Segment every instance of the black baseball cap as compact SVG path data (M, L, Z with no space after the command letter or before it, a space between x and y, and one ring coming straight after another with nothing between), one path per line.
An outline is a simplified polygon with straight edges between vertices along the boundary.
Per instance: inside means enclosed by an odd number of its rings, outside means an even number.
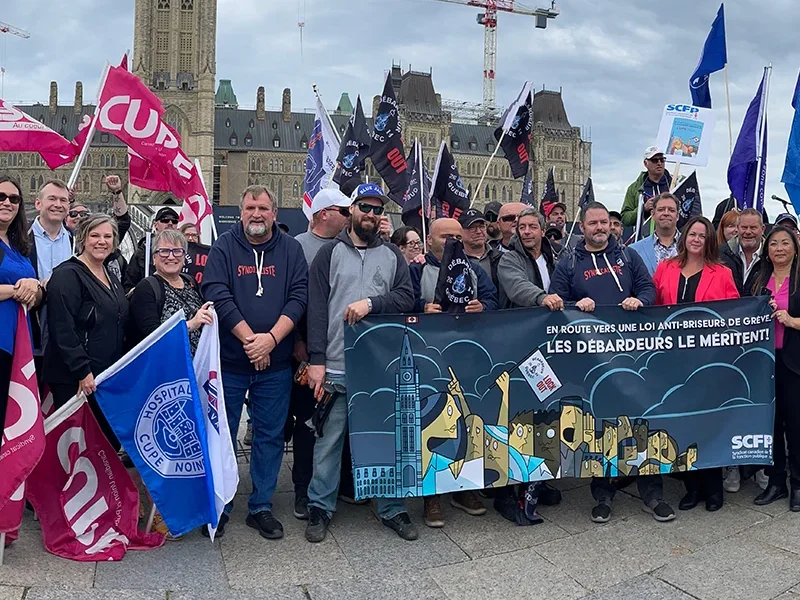
M486 216L492 214L496 217L498 216L502 205L499 201L493 201L488 203L487 203L484 209L483 214Z
M796 217L790 213L781 213L776 217L774 224L778 225L782 222L786 221L790 221L793 225L796 230L798 225L798 221Z
M471 208L462 213L459 218L459 222L463 229L469 229L474 224L480 222L486 222L486 219L483 213L479 209Z
M545 232L545 237L549 239L553 238L556 240L560 240L563 238L563 234L559 228L555 227L549 227Z
M621 223L622 219L622 218L620 213L616 211L609 211L609 218L614 218L620 221Z
M175 219L179 219L179 215L173 208L166 206L158 210L155 216L155 221L159 221L166 217L170 217Z

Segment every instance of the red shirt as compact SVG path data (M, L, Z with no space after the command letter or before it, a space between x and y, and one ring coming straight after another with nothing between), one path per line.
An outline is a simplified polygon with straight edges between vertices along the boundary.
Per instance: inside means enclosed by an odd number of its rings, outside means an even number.
M783 310L788 311L789 301L789 277L785 278L780 288L776 291L776 285L774 275L770 277L767 287L772 293L777 306L777 310ZM782 349L784 338L785 326L776 319L774 320L775 328L775 349Z
M703 269L694 302L701 302L740 298L731 271L727 267L717 264L706 264ZM656 305L671 305L677 303L678 287L681 271L679 263L673 260L667 260L660 262L652 279L656 288Z

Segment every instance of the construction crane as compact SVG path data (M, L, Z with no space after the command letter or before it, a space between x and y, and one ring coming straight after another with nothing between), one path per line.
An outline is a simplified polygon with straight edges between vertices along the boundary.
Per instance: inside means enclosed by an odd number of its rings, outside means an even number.
M26 31L6 23L0 22L0 33L4 34L3 37L3 47L2 56L0 62L0 98L4 97L4 82L6 59L6 46L7 34L15 35L24 39L30 38L30 34Z
M483 93L483 108L489 118L493 117L496 109L496 86L497 16L498 12L506 12L536 17L535 27L542 29L546 28L548 19L554 19L560 14L555 5L555 0L552 0L550 8L530 8L514 0L438 0L438 1L464 5L485 9L485 12L478 14L477 23L485 27Z

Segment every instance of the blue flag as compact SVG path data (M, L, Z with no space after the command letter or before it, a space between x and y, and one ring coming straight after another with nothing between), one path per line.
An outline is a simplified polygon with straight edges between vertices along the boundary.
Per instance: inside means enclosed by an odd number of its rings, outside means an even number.
M188 332L183 312L179 311L110 368L98 376L95 396L106 418L134 464L173 536L182 535L204 524L218 526L204 415L199 395L189 347Z
M765 68L763 77L756 94L748 108L729 163L728 172L728 180L729 188L740 209L754 208L754 197L758 182L759 196L755 207L762 210L764 198L764 182L766 171L767 126L764 106L767 69ZM761 151L763 158L760 172L757 172L758 152L758 143L762 120L764 129L763 143Z
M724 68L727 62L724 11L724 4L721 4L708 36L705 42L701 56L697 66L689 81L689 85L692 98L692 105L711 109L711 99L709 85L709 75Z
M799 75L792 102L795 112L789 137L784 169L781 180L784 184L788 195L796 211L800 211L800 75Z

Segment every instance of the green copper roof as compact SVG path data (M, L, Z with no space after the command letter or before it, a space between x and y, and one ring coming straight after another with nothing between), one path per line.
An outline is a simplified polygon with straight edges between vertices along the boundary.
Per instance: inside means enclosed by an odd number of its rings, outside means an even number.
M226 106L235 108L238 107L238 102L236 96L232 87L231 80L225 79L221 79L215 96L215 102L216 106Z
M352 103L347 92L342 94L335 112L342 114L352 114L354 108Z

